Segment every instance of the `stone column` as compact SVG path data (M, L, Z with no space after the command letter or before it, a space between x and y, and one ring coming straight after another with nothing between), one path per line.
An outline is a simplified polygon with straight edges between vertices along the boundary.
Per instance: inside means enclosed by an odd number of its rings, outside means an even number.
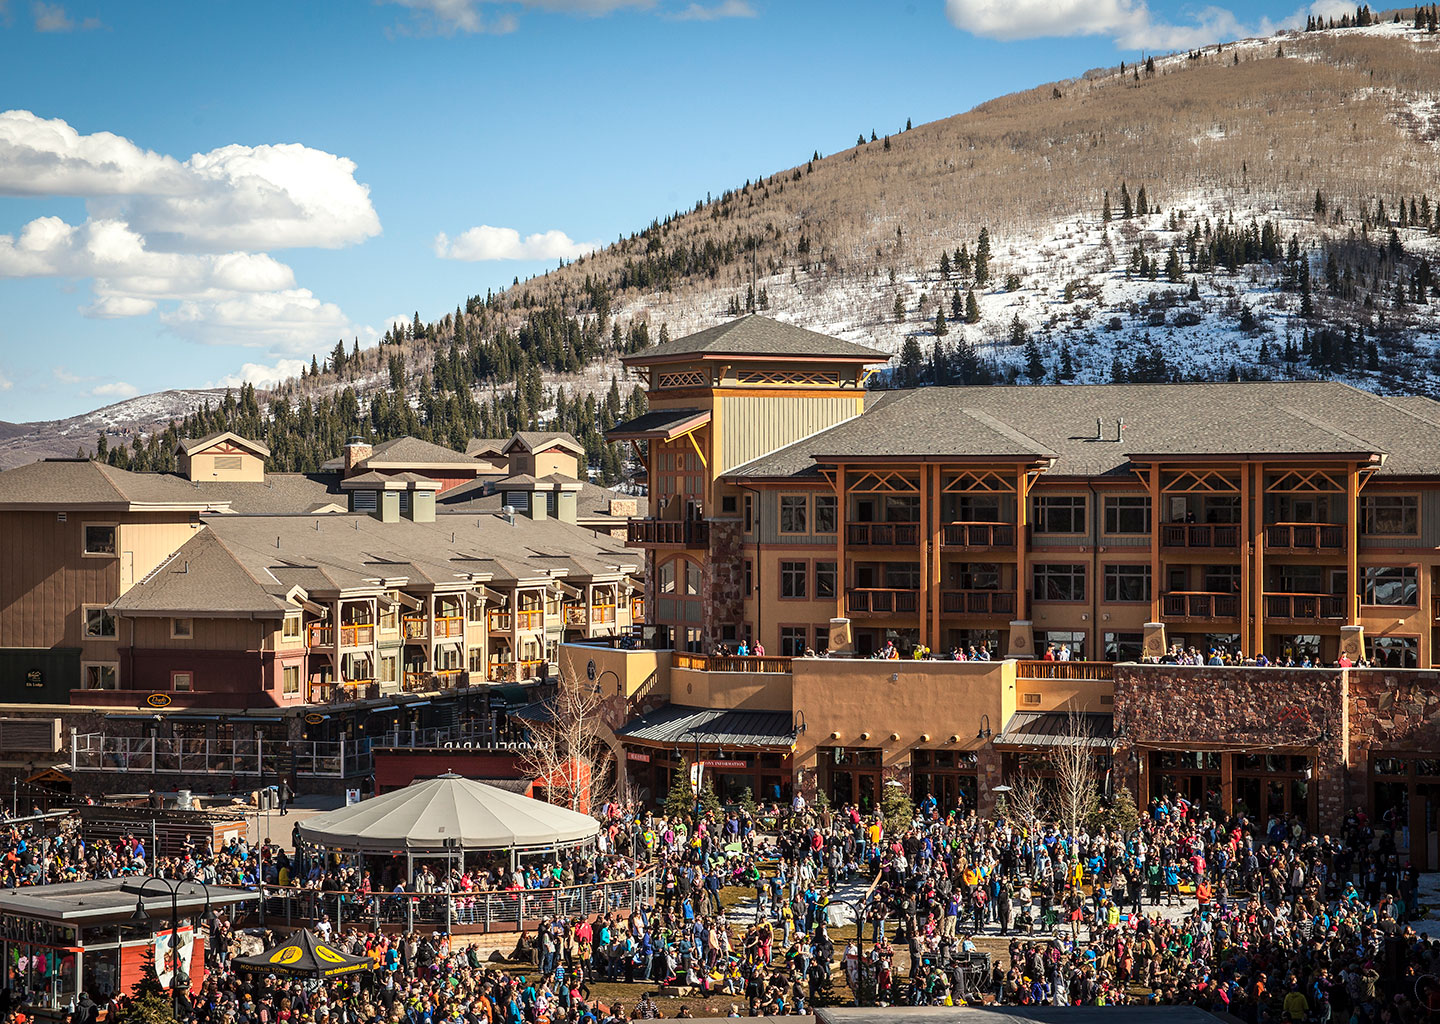
M707 651L722 639L725 625L735 626L737 632L744 619L743 523L738 519L717 519L710 520L710 548L703 572L702 595L703 619L703 645ZM763 641L762 623L756 622L756 638Z

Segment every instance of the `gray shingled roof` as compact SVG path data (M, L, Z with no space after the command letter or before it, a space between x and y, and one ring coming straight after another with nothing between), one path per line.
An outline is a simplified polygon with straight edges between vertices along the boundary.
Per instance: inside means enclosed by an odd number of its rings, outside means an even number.
M203 529L188 540L170 559L132 587L112 604L115 609L132 614L186 614L229 617L283 618L284 613L283 588L273 582L267 587L246 569L213 530Z
M559 431L522 431L516 433L502 450L507 453L518 446L530 452L542 451L558 445L567 448L573 453L583 457L585 450L569 432Z
M847 359L865 359L878 363L887 362L888 355L870 348L756 314L750 314L624 357L621 361L641 363L691 355L776 355L824 357Z
M1374 395L1335 381L1084 385L931 388L884 393L860 416L733 469L730 475L749 478L802 477L814 474L814 456L914 455L1024 457L1027 446L1057 456L1048 476L1103 476L1129 473L1132 456L1325 455L1363 459L1374 453L1386 455L1382 475L1440 475L1440 404ZM1102 440L1096 440L1097 418Z
M410 436L402 436L375 445L370 456L365 459L365 465L401 465L443 463L472 464L473 458L463 453Z
M192 507L198 510L223 509L227 502L224 491L193 483L173 474L134 473L97 462L82 460L43 460L0 473L0 506L34 506L55 507L103 506L120 509L135 505L168 505Z
M709 422L711 418L710 410L699 409L664 409L653 410L633 419L617 424L606 432L607 439L671 438L681 430Z
M472 438L467 443L465 454L472 458L490 454L502 454L510 438Z
M1052 747L1065 744L1070 736L1070 714L1066 711L1016 711L993 741L996 746ZM1078 717L1086 745L1107 748L1113 746L1113 715L1103 713L1081 713Z
M702 745L723 745L743 747L791 748L795 737L793 717L789 712L745 710L719 710L666 704L631 721L616 732L622 738L664 745L676 745L689 749L698 738Z
M437 513L444 514L498 513L505 503L505 480L520 480L524 477L510 477L498 479L492 476L451 488L437 496ZM582 518L610 515L610 500L635 500L637 504L637 515L644 518L649 507L645 495L636 496L613 490L585 481L580 481L581 486L576 499L577 515ZM553 474L546 480L555 478L567 482L574 482L557 474Z
M226 430L216 432L201 438L182 438L179 442L179 448L187 454L192 454L196 451L204 449L219 439L226 437L234 438L240 444L254 450L264 458L269 458L270 450L266 444L242 436L231 431Z
M214 495L230 503L230 511L243 515L291 515L331 504L347 507L348 499L338 488L339 476L332 474L267 473L263 482L203 482L201 493Z

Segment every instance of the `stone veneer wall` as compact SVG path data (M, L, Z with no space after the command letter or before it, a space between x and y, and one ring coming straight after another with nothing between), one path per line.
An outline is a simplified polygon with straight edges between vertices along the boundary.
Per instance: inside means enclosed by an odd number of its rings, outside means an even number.
M703 576L703 644L706 651L722 639L724 626L733 626L738 631L744 620L744 596L743 524L739 518L729 519L711 519L710 524L710 546Z

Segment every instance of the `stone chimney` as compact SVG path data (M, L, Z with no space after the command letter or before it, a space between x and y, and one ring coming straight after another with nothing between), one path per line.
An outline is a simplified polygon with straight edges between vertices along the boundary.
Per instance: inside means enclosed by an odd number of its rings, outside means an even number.
M373 450L370 443L357 436L350 438L344 449L344 475L348 476L353 474L358 466L371 456Z

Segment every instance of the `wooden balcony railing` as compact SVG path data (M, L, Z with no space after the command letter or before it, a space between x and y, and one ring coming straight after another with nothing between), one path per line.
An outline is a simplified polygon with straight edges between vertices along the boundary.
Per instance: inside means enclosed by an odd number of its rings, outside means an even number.
M761 673L790 673L792 659L788 657L757 657L719 656L681 653L677 652L673 657L672 667L678 669L688 669L706 671L744 672Z
M1346 528L1345 524L1315 524L1279 523L1265 526L1265 548L1272 550L1316 551L1338 551L1344 549Z
M466 673L464 669L456 668L449 668L430 671L419 671L405 672L403 676L403 688L405 692L416 692L452 689L462 684Z
M866 524L849 524L846 528L846 543L855 546L914 546L919 544L919 523L868 523Z
M499 609L491 609L488 616L488 626L491 631L502 632L508 632L512 629L513 619L511 611Z
M1023 660L1016 663L1016 676L1021 679L1039 679L1085 681L1113 681L1113 663L1104 661L1065 661Z
M1162 614L1167 619L1197 619L1201 620L1224 619L1238 619L1240 600L1236 594L1205 592L1171 592L1162 595Z
M1161 546L1168 548L1195 548L1199 549L1238 548L1240 540L1240 527L1234 524L1195 524L1176 523L1161 525Z
M850 613L867 614L913 614L917 612L919 592L915 590L907 590L860 588L847 591L847 605Z
M627 524L627 544L679 547L708 547L709 524L703 520L689 519L676 521L652 519L630 519Z
M544 625L544 612L541 608L531 610L521 610L516 612L516 627L522 631L534 631L542 629Z
M1014 615L1016 607L1016 594L1012 591L988 590L947 590L941 592L941 611L945 614L984 615Z
M513 682L541 677L544 673L545 659L525 660L517 662L494 662L489 665L487 671L489 682Z
M644 599L639 597L631 598L630 607L631 623L635 625L639 625L644 623Z
M942 531L942 547L947 549L978 550L997 548L1014 548L1016 541L1016 532L1013 524L986 522L951 522L944 525Z
M1317 621L1331 619L1344 619L1346 615L1346 598L1342 595L1265 593L1265 618L1273 620Z
M422 616L405 616L402 620L402 631L404 639L425 639L428 635L428 617Z
M434 633L436 639L464 638L465 633L465 621L463 616L437 616L434 621Z
M616 606L613 604L596 604L591 606L591 621L600 624L613 624L616 619Z
M340 647L344 648L353 647L372 646L374 642L374 624L353 624L339 626ZM310 647L330 647L333 643L334 627L327 624L311 624L308 633Z
M586 627L589 623L589 617L587 609L583 606L574 606L566 605L563 610L563 622L566 627Z

